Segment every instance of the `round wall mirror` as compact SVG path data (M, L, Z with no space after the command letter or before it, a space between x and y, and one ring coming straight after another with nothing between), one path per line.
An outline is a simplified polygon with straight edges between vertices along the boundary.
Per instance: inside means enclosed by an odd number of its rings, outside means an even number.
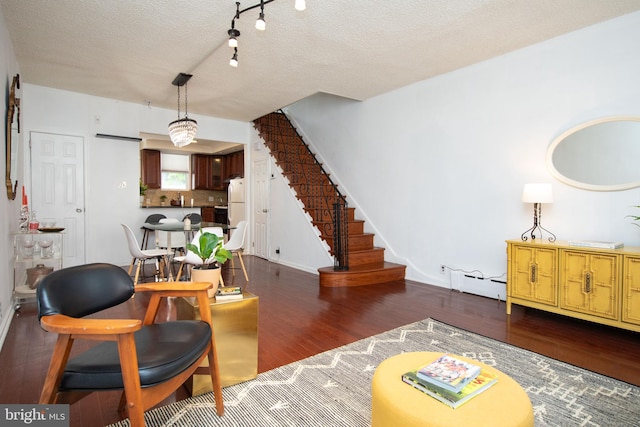
M583 189L598 191L617 191L640 187L640 117L634 116L600 118L577 126L563 133L552 142L548 149L546 159L547 166L554 177L567 184Z

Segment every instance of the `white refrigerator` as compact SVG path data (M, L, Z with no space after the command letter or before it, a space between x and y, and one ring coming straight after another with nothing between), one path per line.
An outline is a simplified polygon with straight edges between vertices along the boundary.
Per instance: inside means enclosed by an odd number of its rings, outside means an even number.
M237 178L231 180L228 187L228 215L229 225L232 227L236 227L239 222L245 219L245 184L243 178Z

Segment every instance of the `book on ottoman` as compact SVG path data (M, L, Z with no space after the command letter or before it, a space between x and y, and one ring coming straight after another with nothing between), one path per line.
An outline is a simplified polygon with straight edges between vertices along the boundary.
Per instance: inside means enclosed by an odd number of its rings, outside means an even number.
M460 391L456 393L430 383L419 378L415 371L410 371L402 375L402 380L406 383L441 402L446 404L455 409L464 403L483 392L497 382L497 377L486 371L482 371L469 383Z
M476 377L480 372L480 366L461 360L451 355L445 354L436 360L422 367L417 369L417 376L424 381L453 392L459 392Z

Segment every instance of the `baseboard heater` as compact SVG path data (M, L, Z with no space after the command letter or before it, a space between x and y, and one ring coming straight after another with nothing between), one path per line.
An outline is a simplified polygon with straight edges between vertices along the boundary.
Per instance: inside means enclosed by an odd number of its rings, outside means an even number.
M464 272L456 271L451 271L451 289L466 293L477 295L504 301L506 300L506 282L493 279L487 279L465 274Z

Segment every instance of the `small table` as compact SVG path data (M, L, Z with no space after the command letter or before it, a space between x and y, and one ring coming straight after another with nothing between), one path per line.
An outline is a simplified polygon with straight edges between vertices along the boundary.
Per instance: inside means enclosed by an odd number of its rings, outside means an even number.
M190 243L196 231L206 227L220 227L225 232L236 227L231 227L227 224L221 223L208 222L192 223L190 228L186 229L184 222L169 222L165 223L144 223L142 228L146 230L159 230L168 232L167 243L170 250L171 242L171 232L183 231L185 233L186 241Z
M248 292L243 292L243 299L217 302L214 298L209 299L220 371L221 384L222 388L255 378L258 370L258 296ZM175 302L177 311L177 319L182 320L200 319L197 303L193 298L177 298ZM206 375L194 375L191 385L187 382L193 396L205 393L212 390L211 378Z
M394 425L401 426L436 426L440 427L461 426L488 427L534 427L533 409L528 396L519 384L507 375L492 367L474 360L459 356L456 357L478 365L490 372L498 376L498 382L477 396L455 409L425 394L402 381L401 376L405 373L435 360L444 353L435 352L410 352L397 355L383 361L375 371L372 381L372 427L378 427Z

